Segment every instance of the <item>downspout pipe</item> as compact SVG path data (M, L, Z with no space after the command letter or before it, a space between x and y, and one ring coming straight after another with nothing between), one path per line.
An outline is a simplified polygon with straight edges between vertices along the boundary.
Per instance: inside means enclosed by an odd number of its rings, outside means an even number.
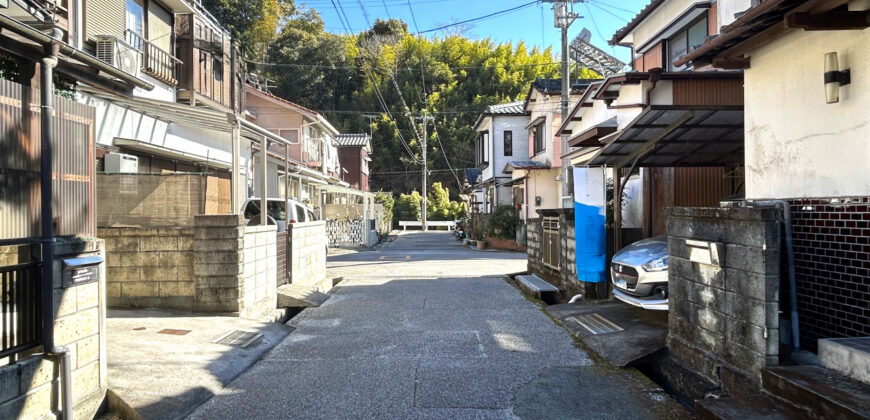
M791 226L792 222L789 203L784 200L755 200L747 202L750 207L776 207L782 210L783 219L782 220L785 232L785 237L788 269L789 295L791 312L790 317L791 321L792 343L795 350L800 349L799 322L797 308L796 277L796 273L794 259L794 255Z
M95 68L134 86L140 88L150 91L154 89L154 85L127 73L117 68L63 42L58 38L50 36L13 18L0 14L0 27L8 29L30 40L51 48L57 49L57 53L62 54Z
M58 62L57 56L62 44L51 42L46 47L46 56L41 60L40 71L40 181L41 207L41 257L42 261L41 298L43 330L43 348L46 355L59 358L61 366L62 408L63 420L72 420L72 382L69 350L64 346L57 346L54 341L54 272L53 268L55 239L53 229L53 190L52 143L54 134L53 129L53 71ZM53 35L58 38L61 36L59 29L53 29Z

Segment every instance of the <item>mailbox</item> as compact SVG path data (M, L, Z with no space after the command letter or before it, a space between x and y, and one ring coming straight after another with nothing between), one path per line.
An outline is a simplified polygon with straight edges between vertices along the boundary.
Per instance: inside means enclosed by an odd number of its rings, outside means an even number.
M66 288L99 281L99 269L104 260L101 256L87 256L82 257L62 259L62 286Z

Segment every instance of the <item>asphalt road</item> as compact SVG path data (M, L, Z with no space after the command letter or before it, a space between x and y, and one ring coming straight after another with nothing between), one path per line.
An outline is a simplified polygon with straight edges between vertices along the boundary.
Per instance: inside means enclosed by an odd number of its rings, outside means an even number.
M363 418L501 419L508 418L674 418L674 404L656 386L636 373L596 366L564 330L504 279L504 274L525 270L525 253L471 250L445 233L408 233L376 251L343 253L329 257L329 275L345 277L324 305L303 311L287 324L297 329L248 370L191 415L191 419L240 418L356 419Z

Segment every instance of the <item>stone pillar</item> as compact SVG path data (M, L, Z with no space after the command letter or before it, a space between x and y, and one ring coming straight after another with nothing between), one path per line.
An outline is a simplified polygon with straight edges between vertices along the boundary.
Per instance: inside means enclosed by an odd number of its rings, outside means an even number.
M770 208L669 208L668 213L669 259L669 325L668 346L678 361L729 393L756 392L760 386L760 373L763 368L778 365L779 339L780 230L778 210Z

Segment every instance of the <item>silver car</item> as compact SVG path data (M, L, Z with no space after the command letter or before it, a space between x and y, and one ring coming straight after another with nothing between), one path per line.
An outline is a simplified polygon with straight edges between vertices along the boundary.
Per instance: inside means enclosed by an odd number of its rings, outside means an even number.
M621 301L646 309L659 310L668 310L668 253L667 236L660 236L636 242L622 249L615 254L611 263L611 275L614 296Z

